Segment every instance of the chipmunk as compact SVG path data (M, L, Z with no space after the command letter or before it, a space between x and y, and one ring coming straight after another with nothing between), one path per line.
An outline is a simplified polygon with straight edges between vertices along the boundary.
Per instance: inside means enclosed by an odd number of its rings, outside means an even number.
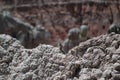
M63 49L63 46L61 42L60 43L59 41L58 46L60 50L63 54L67 54L66 53Z

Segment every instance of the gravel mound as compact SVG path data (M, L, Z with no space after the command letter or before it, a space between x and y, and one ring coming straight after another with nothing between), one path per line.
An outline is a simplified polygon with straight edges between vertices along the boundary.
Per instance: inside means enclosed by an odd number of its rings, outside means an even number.
M80 43L80 45L72 49L65 55L60 51L58 47L54 47L49 45L40 44L38 47L31 49L26 49L18 43L20 43L20 42L13 38L7 35L0 35L0 80L120 80L120 46L119 48L120 40L120 36L119 34L115 34L111 33L113 34L100 35L102 36L91 38L93 39L88 40L85 42Z

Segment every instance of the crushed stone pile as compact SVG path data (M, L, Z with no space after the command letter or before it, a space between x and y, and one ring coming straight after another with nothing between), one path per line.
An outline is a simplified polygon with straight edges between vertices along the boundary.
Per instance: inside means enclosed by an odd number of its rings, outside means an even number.
M8 35L0 35L0 80L120 80L120 46L119 48L120 42L120 36L119 34L115 34L111 33L113 34L109 34L98 36L100 37L95 37L79 44L79 46L77 46L69 51L68 54L64 54L60 51L58 47L54 47L49 45L41 44L37 47L32 49L25 49L22 45L21 47L20 42L13 38Z

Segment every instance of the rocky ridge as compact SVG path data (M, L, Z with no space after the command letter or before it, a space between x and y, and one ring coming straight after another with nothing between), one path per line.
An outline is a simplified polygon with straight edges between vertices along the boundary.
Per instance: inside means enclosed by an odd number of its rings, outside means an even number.
M58 47L54 47L49 45L41 44L37 47L32 49L26 49L18 43L20 43L20 42L13 38L7 35L0 35L0 80L120 80L120 46L119 48L120 40L120 35L112 33L113 34L100 35L102 36L95 37L79 44L79 46L77 46L69 51L68 54L64 54L60 51Z

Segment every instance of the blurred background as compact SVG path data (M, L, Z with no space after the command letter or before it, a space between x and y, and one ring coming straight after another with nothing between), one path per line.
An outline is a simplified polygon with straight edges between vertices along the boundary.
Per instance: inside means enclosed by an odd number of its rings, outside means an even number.
M81 25L87 25L89 28L87 34L88 37L89 35L89 38L95 37L102 34L106 34L108 29L110 25L114 23L118 23L120 20L120 4L119 6L120 0L0 0L0 12L2 17L0 17L0 34L8 34L21 41L23 45L27 48L33 48L40 44L40 43L45 44L50 44L56 46L60 42L64 42L64 40L68 37L67 35L70 29L75 28L80 28Z

